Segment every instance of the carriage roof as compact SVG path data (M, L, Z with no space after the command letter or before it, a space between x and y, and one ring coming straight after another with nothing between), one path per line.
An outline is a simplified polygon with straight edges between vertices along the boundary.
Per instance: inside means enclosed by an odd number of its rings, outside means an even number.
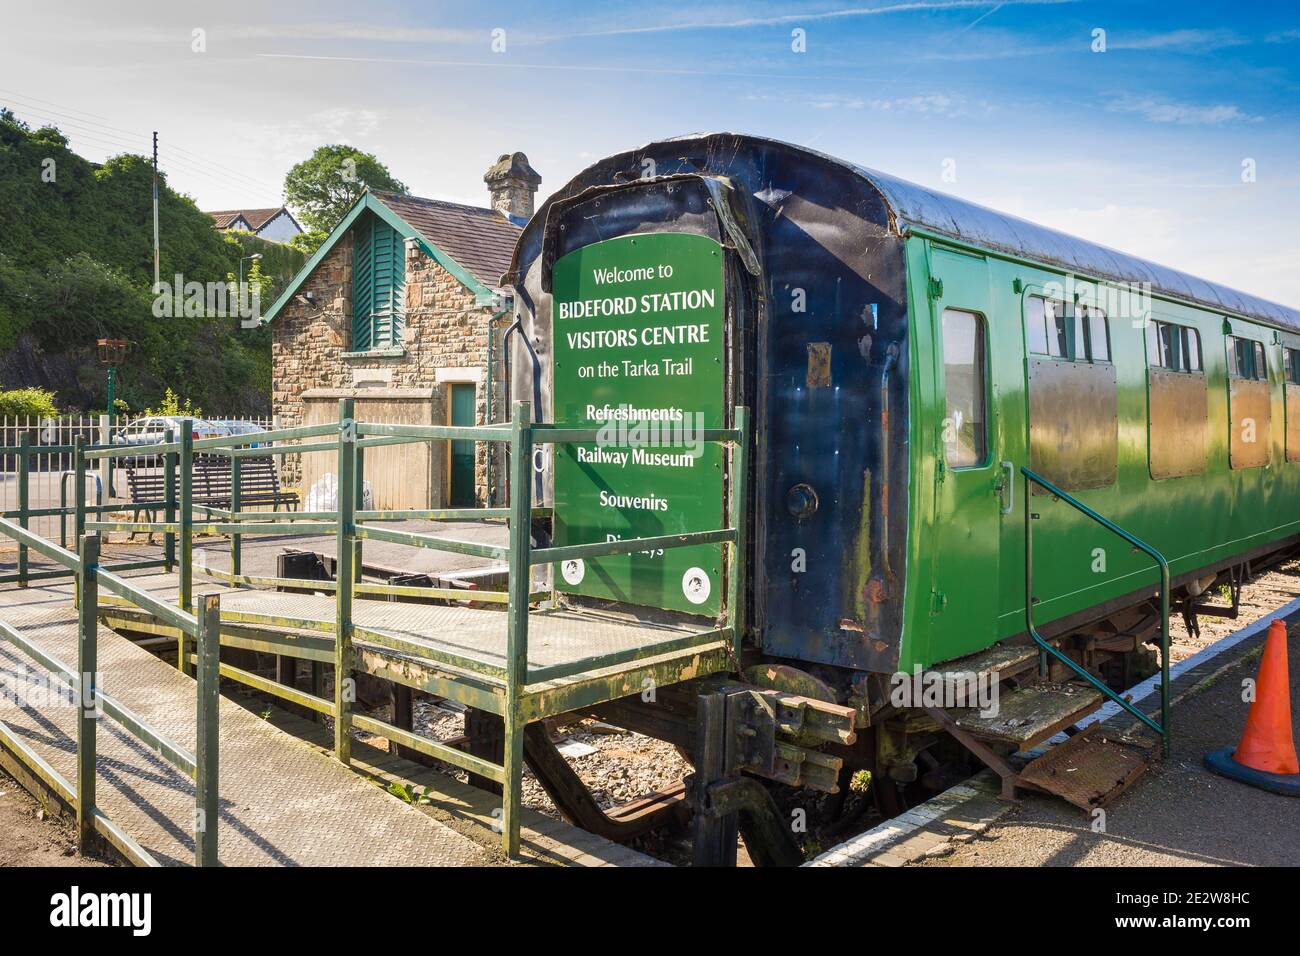
M734 136L738 140L769 142L843 167L866 179L889 205L890 225L902 237L915 229L988 250L1043 263L1083 275L1121 283L1148 284L1153 294L1189 301L1211 309L1247 317L1300 332L1300 311L1295 309L1010 215L806 148L756 137ZM681 141L732 134L702 134L676 138Z

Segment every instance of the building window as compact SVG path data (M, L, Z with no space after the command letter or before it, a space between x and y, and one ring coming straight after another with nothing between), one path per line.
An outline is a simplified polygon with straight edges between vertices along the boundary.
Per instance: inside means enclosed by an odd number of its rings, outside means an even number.
M352 351L357 352L398 347L402 344L404 281L404 240L400 233L376 216L368 215L354 227Z
M1235 336L1228 336L1228 361L1229 373L1232 378L1263 381L1267 379L1267 368L1264 350L1261 343L1246 338Z
M1107 318L1102 310L1087 305L1074 306L1061 300L1032 296L1027 299L1026 310L1027 339L1030 352L1069 361L1094 362L1110 362L1110 353Z
M1149 321L1146 330L1147 355L1149 367L1192 373L1203 373L1199 332L1192 328L1161 321Z
M947 308L942 315L944 379L946 402L946 416L942 426L946 463L953 467L970 467L985 463L987 449L985 347L984 319L976 314Z

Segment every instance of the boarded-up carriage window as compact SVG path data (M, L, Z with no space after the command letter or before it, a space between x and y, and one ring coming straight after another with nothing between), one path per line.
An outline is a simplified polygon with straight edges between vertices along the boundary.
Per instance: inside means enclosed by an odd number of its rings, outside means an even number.
M987 446L985 348L984 319L976 314L947 308L942 315L944 377L946 413L943 425L943 436L946 463L953 467L968 467L985 463Z
M1025 300L1025 317L1029 356L1030 454L1031 468L1065 490L1079 490L1109 486L1116 480L1118 429L1116 372L1111 360L1107 318L1099 308L1031 295Z
M1163 321L1150 321L1146 330L1148 367L1149 447L1149 469L1153 480L1201 474L1206 471L1208 454L1208 391L1202 364L1199 333L1196 329Z
M1271 403L1266 356L1262 343L1240 336L1227 336L1227 350L1229 373L1230 465L1233 469L1256 467L1268 464L1271 422Z

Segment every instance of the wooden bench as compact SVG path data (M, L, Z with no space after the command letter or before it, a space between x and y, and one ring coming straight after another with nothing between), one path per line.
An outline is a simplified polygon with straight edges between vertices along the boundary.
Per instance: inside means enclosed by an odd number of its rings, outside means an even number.
M124 458L119 462L126 470L128 489L132 501L133 521L139 521L142 512L148 515L150 522L157 522L159 512L166 509L166 484L164 459L160 456ZM133 532L131 536L132 541L139 532ZM148 537L152 543L152 533Z
M296 493L282 490L273 458L269 455L240 458L240 508L271 505L276 512L282 504L289 510L295 510L300 500ZM193 485L194 502L220 508L230 508L233 493L231 459L225 456L199 455L195 457Z
M273 459L270 455L242 458L240 462L240 508L271 506L277 512L282 504L289 510L297 509L299 497L296 493L282 490ZM158 513L165 509L166 491L165 467L158 458L127 458L125 462L128 487L132 502L133 520L138 521L142 512L149 515L149 520L156 522ZM192 481L192 499L195 504L227 509L231 508L232 490L231 459L225 456L209 455L196 455L193 460ZM179 479L175 485L179 496Z

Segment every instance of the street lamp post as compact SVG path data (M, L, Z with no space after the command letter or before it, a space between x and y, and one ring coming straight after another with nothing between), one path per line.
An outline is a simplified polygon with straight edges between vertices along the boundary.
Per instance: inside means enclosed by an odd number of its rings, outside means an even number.
M106 413L108 432L107 442L111 444L115 410L117 367L125 358L130 349L130 342L122 339L97 339L98 358L101 365L107 366L107 408ZM105 459L105 483L111 500L113 494L112 473L112 457Z

